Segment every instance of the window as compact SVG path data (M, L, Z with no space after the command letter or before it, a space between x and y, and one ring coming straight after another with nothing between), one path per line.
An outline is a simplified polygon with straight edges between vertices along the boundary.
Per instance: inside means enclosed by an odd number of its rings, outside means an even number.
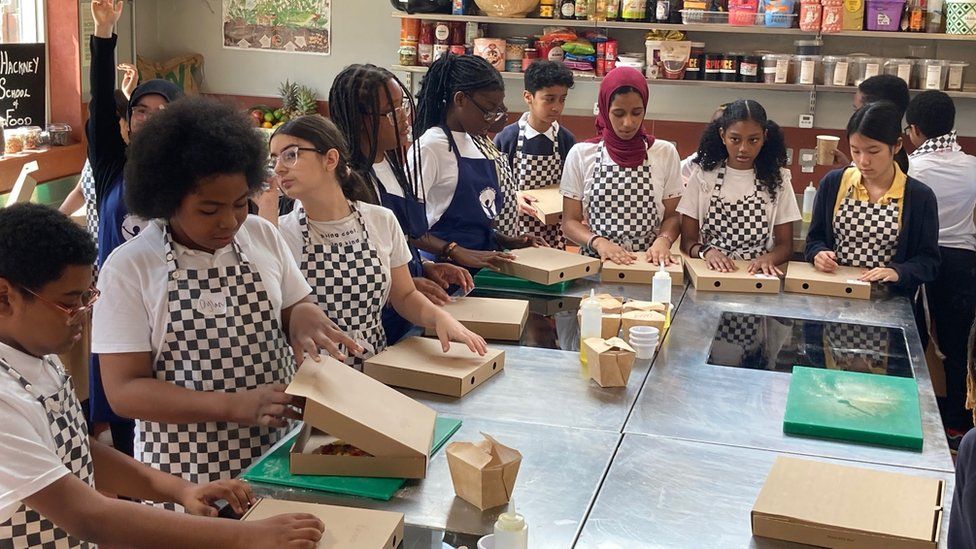
M35 43L44 41L43 10L43 0L0 0L0 43Z

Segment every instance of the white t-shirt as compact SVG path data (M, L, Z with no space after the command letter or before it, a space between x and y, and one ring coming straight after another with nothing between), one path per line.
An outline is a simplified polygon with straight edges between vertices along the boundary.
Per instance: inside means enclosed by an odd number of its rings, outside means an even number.
M939 246L964 249L976 251L976 228L973 217L976 206L976 158L961 151L947 151L926 153L911 157L908 175L931 187L937 198L939 214Z
M369 235L369 241L376 250L380 260L382 270L388 280L383 297L384 304L388 299L392 283L391 271L410 262L412 257L404 234L393 212L387 208L362 202L354 202L355 206L361 215ZM364 236L361 225L354 213L341 219L333 221L314 221L308 218L309 237L313 244L346 244L362 242ZM303 261L304 237L301 230L299 215L300 201L296 201L295 208L292 212L279 218L279 229L298 265Z
M718 178L719 168L706 172L696 163L677 210L682 214L701 222L707 215L711 201L712 193ZM791 182L791 172L781 167L782 186L776 194L776 201L772 201L765 190L759 189L759 195L766 204L766 217L770 221L769 250L773 244L773 236L772 231L775 226L800 220L801 216ZM726 202L733 203L754 194L757 190L754 170L740 170L727 168L720 195Z
M690 155L681 161L681 175L683 183L687 185L692 173L697 165L693 162L697 157L697 152Z
M47 487L64 476L72 473L62 462L57 453L57 449L44 408L32 394L28 393L16 379L5 371L0 371L0 412L4 425L0 432L0 523L8 520L19 507L22 501ZM43 360L27 355L0 342L0 358L17 371L30 383L37 394L48 396L57 392L61 385L61 378L57 370ZM56 356L50 356L55 363L61 364Z
M421 171L426 197L426 211L429 226L433 227L447 210L453 200L459 177L459 171L455 152L450 149L448 138L440 127L429 128L412 146L407 156L408 169L414 169L413 147L421 147ZM478 149L470 135L464 132L451 132L462 158L485 159L485 155Z
M169 268L165 257L162 221L155 220L137 237L117 248L109 257L99 274L98 286L102 297L95 303L93 321L92 352L103 354L141 352L153 352L155 361L165 335L169 318L167 285ZM280 319L281 310L292 306L310 294L311 290L280 234L272 224L257 216L249 215L234 238L260 276L276 316ZM177 264L181 269L194 270L239 265L240 261L231 244L212 254L187 248L174 243Z
M680 174L680 158L674 145L670 142L655 138L654 143L649 147L645 165L652 165L651 176L655 195L654 200L659 214L663 216L664 210L663 201L681 196L684 187ZM587 142L576 143L567 156L560 186L560 193L565 197L582 201L585 218L594 179L599 144ZM602 162L605 167L617 165L604 148Z

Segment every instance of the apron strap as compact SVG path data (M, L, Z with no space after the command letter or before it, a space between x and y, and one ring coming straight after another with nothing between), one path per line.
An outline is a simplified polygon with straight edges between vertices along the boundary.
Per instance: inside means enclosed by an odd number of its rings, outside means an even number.
M304 241L306 247L311 246L310 232L308 228L308 223L306 213L303 206L298 210L299 221ZM358 223L363 232L363 237L367 243L369 240L369 233L362 215L356 207L354 202L347 200L351 210L352 215L356 217Z
M47 399L44 396L39 394L34 390L34 386L18 371L0 357L0 370L4 371L18 382L22 387L26 391L43 405ZM50 359L46 357L42 360L55 370L61 378L62 386L66 380L66 375L63 369Z
M169 272L172 273L180 269L176 257L169 223L163 223L162 228L164 239L164 249ZM231 244L234 251L238 257L242 265L248 264L249 260L238 243L235 234L235 237Z

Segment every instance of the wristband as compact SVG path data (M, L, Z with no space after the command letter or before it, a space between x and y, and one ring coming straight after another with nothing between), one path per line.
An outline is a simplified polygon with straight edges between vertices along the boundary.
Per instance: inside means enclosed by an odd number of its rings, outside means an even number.
M593 234L588 241L586 245L586 248L591 251L595 251L593 247L593 243L594 243L596 239L603 238L602 236L595 234Z
M704 260L705 258L705 254L712 248L711 246L702 244L699 249L698 258Z
M660 234L655 238L663 238L669 242L669 246L673 246L674 242L675 241L668 236L664 234Z
M458 242L452 242L447 244L444 249L440 257L445 260L451 260L451 254L458 246Z

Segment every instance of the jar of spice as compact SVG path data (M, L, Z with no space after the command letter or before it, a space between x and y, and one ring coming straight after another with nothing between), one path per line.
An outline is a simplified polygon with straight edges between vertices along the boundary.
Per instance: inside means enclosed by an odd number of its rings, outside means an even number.
M709 81L719 81L721 74L721 68L723 60L723 54L708 53L705 55L704 76L704 80Z
M413 42L401 40L400 47L398 51L399 64L403 66L416 66L418 63L418 42Z
M23 128L23 150L39 150L42 146L42 128L35 126L30 126Z
M705 49L705 43L701 42L692 42L690 54L686 70L684 79L689 80L702 80L703 76Z
M24 149L24 136L21 128L16 128L12 129L5 129L3 130L5 142L5 154L16 154L22 152Z
M723 55L722 55L720 67L720 81L733 82L737 81L742 54L734 53L728 53Z
M742 57L739 67L739 80L743 82L760 83L762 76L761 77L763 63L761 57L757 55L747 55Z
M522 72L522 61L525 55L525 51L529 43L529 39L525 37L512 37L507 40L506 45L506 61L505 68L506 72Z
M787 54L767 54L763 56L763 72L764 76L763 81L767 84L784 84L789 83L791 74L791 55Z
M526 71L532 63L539 59L539 53L537 49L528 46L525 50L525 54L522 60L522 72Z
M450 45L451 31L449 23L443 22L437 22L434 31L433 62L450 52Z
M821 57L813 55L796 55L793 59L795 83L802 85L814 85L818 80L818 76L821 70Z

